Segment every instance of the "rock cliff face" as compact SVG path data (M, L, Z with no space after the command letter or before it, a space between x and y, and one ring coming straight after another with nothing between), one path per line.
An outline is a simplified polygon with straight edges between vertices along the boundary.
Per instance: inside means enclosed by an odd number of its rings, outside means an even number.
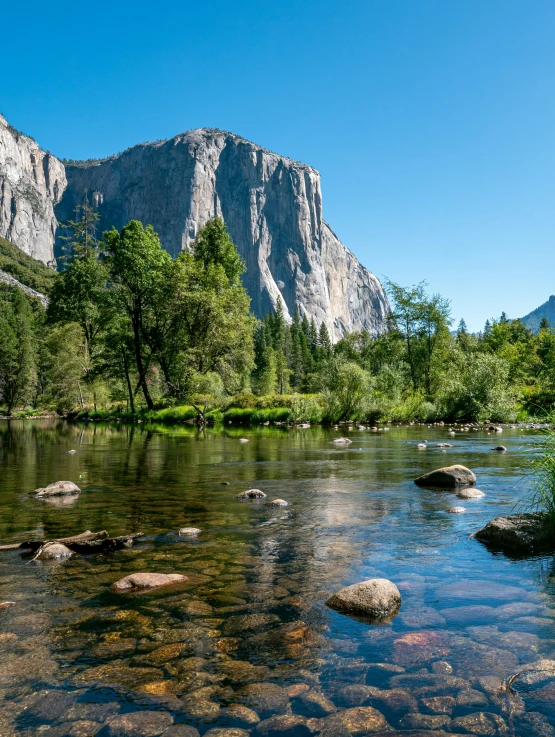
M52 155L42 150L34 140L19 133L9 126L6 120L0 114L0 235L16 245L29 255L46 263L52 261L57 222L54 212L54 205L58 203L66 186L66 178L63 164Z
M204 223L215 214L222 217L247 266L243 281L251 297L254 314L263 316L281 300L286 313L290 318L296 309L317 323L325 322L333 338L338 339L346 331L365 329L375 335L384 329L388 303L378 279L360 264L353 254L344 246L323 219L319 173L313 168L276 155L232 134L210 129L197 129L165 141L138 145L121 154L102 161L66 167L68 186L56 211L59 221L67 220L87 192L101 215L100 228L122 227L132 218L154 226L164 247L174 256L189 246Z

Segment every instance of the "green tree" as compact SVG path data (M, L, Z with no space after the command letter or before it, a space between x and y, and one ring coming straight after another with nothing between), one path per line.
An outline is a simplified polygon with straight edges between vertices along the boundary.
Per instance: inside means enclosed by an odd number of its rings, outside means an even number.
M62 261L70 262L77 258L87 258L97 252L98 248L98 242L96 234L96 226L100 218L99 213L92 208L88 202L88 196L86 194L81 205L77 205L74 210L76 216L75 220L71 219L65 223L60 223L61 230L68 234L60 236L64 244L63 248L64 254L61 258Z
M159 239L152 226L145 227L138 221L132 220L119 233L115 228L104 233L103 240L114 308L121 311L128 319L132 333L135 363L138 374L138 381L148 408L153 410L154 406L148 382L148 369L152 353L149 343L153 343L151 323L153 314L166 293L168 276L172 266L171 256L162 249Z
M35 340L32 310L28 300L21 290L15 288L9 297L0 302L0 395L7 407L8 414L12 413L13 408L19 403L23 403L33 395L36 378L36 359Z
M347 362L336 359L329 366L325 394L325 414L329 420L336 422L346 419L355 420L364 416L368 405L372 389L372 380L370 374L360 367L357 363Z

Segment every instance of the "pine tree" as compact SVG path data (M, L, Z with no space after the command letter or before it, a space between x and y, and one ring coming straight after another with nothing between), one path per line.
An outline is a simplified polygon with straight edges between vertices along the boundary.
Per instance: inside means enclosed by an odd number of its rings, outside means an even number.
M100 218L99 213L92 208L88 202L88 195L86 193L82 204L75 207L74 211L76 216L76 220L69 220L59 226L70 233L60 238L66 243L62 248L64 254L60 260L70 262L78 257L88 257L92 254L97 252L98 248L98 241L96 235L96 225Z
M540 321L539 330L550 330L550 324L548 318L545 316L543 316Z
M318 337L318 343L322 359L327 360L331 355L332 348L330 336L326 326L323 321L320 326Z

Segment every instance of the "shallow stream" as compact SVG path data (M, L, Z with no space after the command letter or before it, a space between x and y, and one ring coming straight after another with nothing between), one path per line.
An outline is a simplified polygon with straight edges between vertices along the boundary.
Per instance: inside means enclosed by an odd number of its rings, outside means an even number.
M394 734L555 735L555 676L527 677L525 665L543 658L555 660L555 593L552 556L513 560L468 537L496 515L509 514L530 490L529 460L539 436L534 430L504 428L504 454L489 450L501 437L481 431L459 432L449 439L446 428L404 427L378 432L352 430L348 448L330 444L339 433L330 428L236 430L196 432L193 428L91 423L80 425L46 421L0 421L0 544L106 529L112 535L144 531L145 537L131 549L105 555L73 557L63 562L34 562L19 550L0 552L0 600L16 603L0 612L0 735L88 736L145 735L229 737ZM401 611L387 626L369 625L330 610L324 602L337 588L376 576L394 580L403 595ZM484 499L461 501L452 493L419 489L412 480L427 470L460 462L475 471ZM113 594L110 584L137 570L187 574L186 583L141 594ZM38 500L29 492L61 479L74 481L84 490L77 499ZM234 495L253 486L289 502L285 508L238 502ZM202 528L198 539L179 538L177 530L185 526ZM452 506L465 506L464 514L448 514ZM435 448L437 442L452 442L452 449ZM509 687L506 681L525 670ZM416 445L427 439L426 451Z

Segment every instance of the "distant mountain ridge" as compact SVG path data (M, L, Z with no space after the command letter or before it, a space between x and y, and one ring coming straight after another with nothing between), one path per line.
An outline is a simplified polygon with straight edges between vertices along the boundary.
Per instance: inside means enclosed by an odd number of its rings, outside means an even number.
M551 295L547 301L537 308L520 319L527 327L535 332L538 332L541 321L543 317L546 317L551 327L555 327L555 295Z

